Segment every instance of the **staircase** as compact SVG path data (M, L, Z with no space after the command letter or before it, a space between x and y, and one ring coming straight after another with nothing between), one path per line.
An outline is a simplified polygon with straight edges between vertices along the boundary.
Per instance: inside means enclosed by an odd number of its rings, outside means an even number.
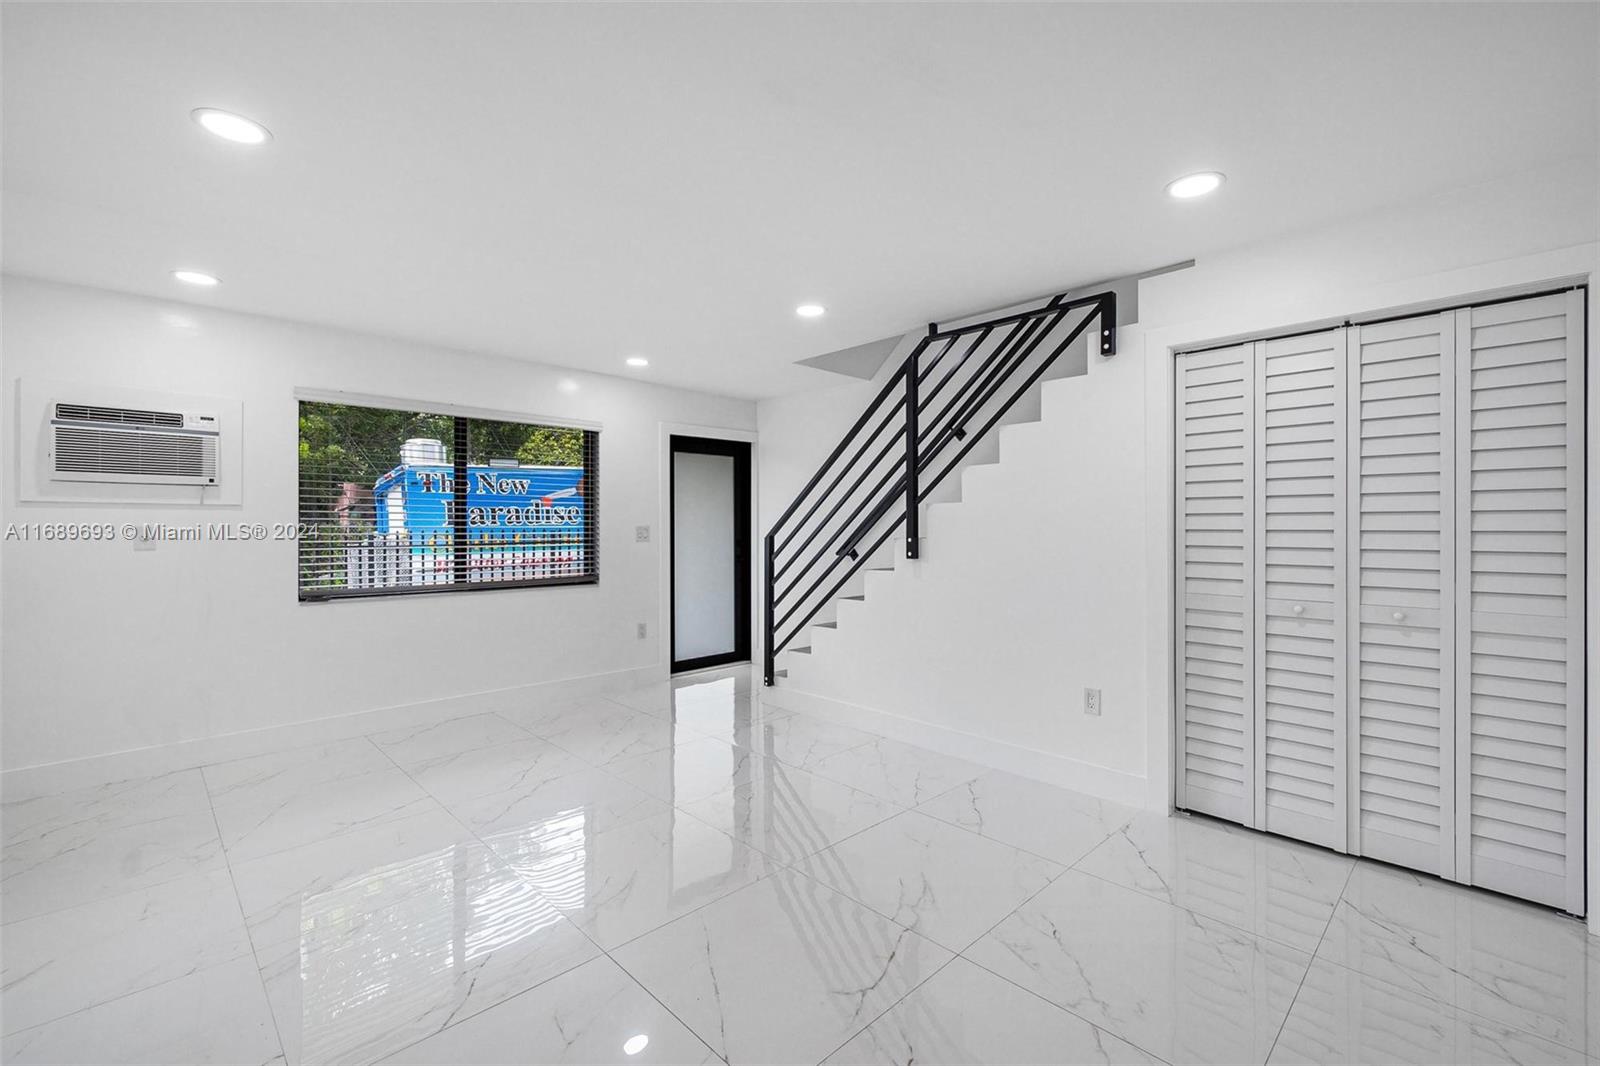
M1038 418L1040 381L1086 373L1088 344L1094 343L1103 356L1116 352L1116 293L1107 291L1070 299L1066 293L1019 312L942 329L933 323L768 533L764 543L764 682L770 686L786 675L795 656L810 655L816 631L836 629L840 611L866 600L876 573L893 572L900 559L915 560L923 553L922 523L928 506L960 500L960 477L954 477L964 466L998 459L998 426Z

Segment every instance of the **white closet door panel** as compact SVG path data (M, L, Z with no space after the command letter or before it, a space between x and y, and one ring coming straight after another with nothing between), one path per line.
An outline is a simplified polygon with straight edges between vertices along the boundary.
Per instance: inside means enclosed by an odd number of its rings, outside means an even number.
M1453 434L1451 376L1453 368L1453 319L1448 313L1351 328L1348 369L1351 500L1351 654L1348 665L1353 692L1352 757L1347 768L1352 796L1351 851L1449 877L1454 867L1452 658Z
M1188 355L1178 365L1179 803L1187 808L1579 912L1583 909L1583 447L1583 294L1577 291Z
M1583 383L1581 294L1572 292L1456 311L1454 332L1461 355L1456 385L1459 465L1456 669L1461 695L1457 752L1458 876L1464 881L1576 911L1582 911L1582 644Z
M1252 467L1253 373L1246 346L1180 356L1176 371L1178 623L1176 637L1179 685L1177 798L1179 806L1245 823L1252 821L1253 712L1252 559L1253 546Z
M1259 511L1255 566L1260 595L1255 605L1257 638L1256 803L1258 827L1337 848L1345 847L1345 611L1345 427L1344 329L1312 335L1259 342L1252 346L1257 376L1255 395L1258 443L1255 458Z

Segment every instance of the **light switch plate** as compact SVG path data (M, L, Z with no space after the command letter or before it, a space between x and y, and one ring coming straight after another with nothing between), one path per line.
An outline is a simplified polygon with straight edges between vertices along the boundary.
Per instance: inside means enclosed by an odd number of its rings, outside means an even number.
M1102 697L1101 690L1096 688L1085 688L1084 693L1084 714L1094 716L1100 716L1102 712Z
M650 541L650 527L647 525L636 526L636 542L644 543Z

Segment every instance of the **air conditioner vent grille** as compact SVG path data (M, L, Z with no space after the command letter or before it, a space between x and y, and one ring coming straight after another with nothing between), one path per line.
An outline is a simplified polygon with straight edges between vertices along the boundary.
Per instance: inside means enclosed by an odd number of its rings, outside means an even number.
M77 426L56 425L55 430L54 470L57 476L75 480L137 480L165 483L214 483L216 476L216 438L212 436Z
M184 427L184 414L180 412L151 411L128 408L85 405L81 404L57 403L55 409L57 419L135 425L164 426L180 428Z

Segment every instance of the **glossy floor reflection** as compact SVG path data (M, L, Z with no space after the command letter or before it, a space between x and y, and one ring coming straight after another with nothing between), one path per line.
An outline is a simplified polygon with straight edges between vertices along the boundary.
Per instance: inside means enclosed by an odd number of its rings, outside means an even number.
M1209 821L1141 812L767 704L741 669L552 706L520 706L113 785L5 802L0 1058L9 1063L708 1063L1593 1062L1600 1053L1600 949L1580 924L1547 911Z

